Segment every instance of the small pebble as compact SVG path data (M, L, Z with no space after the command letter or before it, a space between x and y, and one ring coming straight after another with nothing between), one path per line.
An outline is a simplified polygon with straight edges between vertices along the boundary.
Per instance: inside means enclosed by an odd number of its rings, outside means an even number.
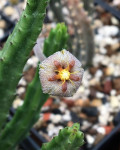
M65 121L71 121L71 116L68 114L66 114L62 116L62 120Z
M99 99L95 99L91 101L90 105L94 107L98 107L102 105L102 101Z
M116 108L119 107L120 104L116 96L111 96L110 99L110 104L112 108Z
M118 112L118 115L117 113L113 120L114 125L117 126L120 122L120 112Z
M60 122L61 122L62 118L62 116L58 114L57 115L51 114L50 119L54 124L56 124Z
M13 108L17 109L18 107L23 105L24 102L19 98L18 98L14 100L13 104Z
M6 6L8 7L5 7L4 12L7 16L11 16L16 12L14 8L10 6Z
M50 120L52 115L51 113L44 113L43 116L43 120L46 121Z
M99 133L98 135L97 133L94 143L94 145L96 145L103 139L105 135Z
M4 20L0 20L0 29L5 29L6 27L6 22Z
M112 128L111 126L104 126L105 131L105 135L107 135L111 132Z
M87 141L89 144L93 144L95 140L96 139L92 136L88 134L86 136Z
M100 92L96 92L96 96L97 98L102 99L104 96L104 94Z
M21 95L21 94L25 93L25 88L23 87L19 87L17 90L17 94Z
M4 35L4 30L2 29L0 29L0 39L2 39Z
M50 123L47 127L47 131L53 130L55 128L54 124Z
M98 78L102 77L103 75L102 69L101 71L99 68L95 74L95 77Z
M18 84L19 85L26 86L27 84L26 80L23 78L21 78Z
M86 114L86 115L90 117L94 117L98 116L98 109L95 107L85 107L84 109L83 107L81 111Z

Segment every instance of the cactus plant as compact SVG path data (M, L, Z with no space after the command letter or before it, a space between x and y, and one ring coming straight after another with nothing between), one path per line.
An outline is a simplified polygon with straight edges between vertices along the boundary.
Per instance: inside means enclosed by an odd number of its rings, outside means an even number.
M17 24L13 32L9 37L3 49L0 54L0 104L1 102L0 109L0 129L1 129L4 123L10 108L14 99L15 94L15 90L18 82L22 75L22 71L25 64L32 49L36 42L36 40L42 28L43 20L45 15L45 11L47 4L48 0L28 0L27 2L27 6L25 10L22 14L20 21Z
M55 18L58 20L56 21L62 22L66 21L64 19L64 15L62 11L62 9L61 0L50 0L50 6L53 12L54 12Z
M65 4L67 5L70 12L71 17L73 21L73 25L75 29L75 40L77 42L73 45L75 45L75 50L73 51L77 52L75 54L78 59L80 59L83 65L88 67L89 66L92 64L92 59L94 55L94 36L91 24L91 21L90 21L88 16L86 12L83 7L83 3L78 0L73 1L71 0L69 1L70 2ZM79 12L79 16L77 15Z
M78 123L74 123L72 127L67 127L59 131L59 135L55 137L48 143L43 144L42 149L43 150L79 150L80 146L82 146L84 143L84 135L80 130L79 132L80 126Z
M88 0L90 1L86 0L82 0L83 4L84 2L84 7L86 11L87 11L89 16L91 16L93 14L94 8L93 10L94 4L94 0Z

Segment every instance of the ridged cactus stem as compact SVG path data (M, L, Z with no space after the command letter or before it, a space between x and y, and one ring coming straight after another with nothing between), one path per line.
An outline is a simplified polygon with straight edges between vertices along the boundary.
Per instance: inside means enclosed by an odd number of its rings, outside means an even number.
M78 46L75 46L76 50L76 57L81 60L83 65L86 67L91 66L92 62L92 59L94 55L94 37L93 30L91 25L91 21L88 16L87 12L85 11L83 7L83 3L78 0L72 1L74 0L69 0L69 3L67 3L70 14L73 21L73 25L75 29L76 44ZM79 12L79 16L78 14Z
M93 15L94 9L94 0L81 0L83 1L85 10L87 11L89 16Z
M67 46L67 44L66 44L69 37L68 33L67 32L67 28L64 23L61 23L57 24L56 28L51 30L51 31L48 38L46 39L45 40L43 50L44 54L48 57L49 56L57 51L61 51L61 50L66 48Z
M0 137L0 149L3 150L13 150L18 143L23 139L24 139L30 129L39 117L40 110L43 105L46 101L48 97L48 94L43 94L40 83L39 78L39 73L38 75L39 69L37 69L36 74L34 80L30 83L28 87L27 92L25 99L25 101L22 107L18 108L18 109L15 114L14 118L8 123L3 131L1 136Z
M40 150L79 150L80 146L82 146L84 143L84 135L80 130L79 132L80 126L78 123L76 123L71 127L65 127L64 129L60 130L58 136L54 137L50 142L43 144L42 149Z
M65 20L64 21L64 16L62 11L62 7L61 0L50 0L50 6L52 10L53 11L56 18L58 22L64 22Z
M33 47L35 44L37 38L42 28L42 26L45 14L45 10L47 5L48 0L27 0L27 5L25 10L22 14L20 21L17 24L13 32L9 37L1 53L0 58L0 130L3 125L9 111L9 109L12 104L15 94L16 87L22 75L23 68Z

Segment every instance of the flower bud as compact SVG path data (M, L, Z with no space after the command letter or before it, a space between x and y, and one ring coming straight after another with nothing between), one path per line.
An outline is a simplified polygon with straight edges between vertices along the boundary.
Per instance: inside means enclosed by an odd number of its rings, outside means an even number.
M84 70L81 67L81 62L67 50L63 50L58 52L57 52L45 59L40 65L40 72L39 70L41 85L42 85L43 93L47 93L54 96L69 97L73 96L73 95L77 90L79 87L81 83Z

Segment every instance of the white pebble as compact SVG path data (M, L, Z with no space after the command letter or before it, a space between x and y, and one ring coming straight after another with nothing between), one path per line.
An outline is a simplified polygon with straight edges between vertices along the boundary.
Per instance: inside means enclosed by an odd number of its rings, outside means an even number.
M105 134L106 130L105 132L105 128L101 127L99 127L96 129L98 133Z
M64 15L69 15L69 12L67 8L65 7L63 7L62 11Z
M54 124L50 123L47 128L47 131L53 130L55 128Z
M103 114L105 115L99 115L98 119L100 124L103 125L107 125L108 121L108 116L110 115L106 114L107 115Z
M110 92L111 97L112 96L115 96L117 92L115 91L117 90L112 89Z
M104 94L100 92L96 92L96 97L101 99L102 98L104 97Z
M95 140L96 139L92 136L88 134L87 133L86 138L89 144L93 144Z
M99 28L98 33L102 35L103 37L116 36L119 31L119 28L116 26L111 26L105 25L107 26L102 26L104 27Z
M100 53L102 54L106 54L107 52L107 50L103 47L100 48Z
M54 16L53 12L50 10L48 12L48 16L50 20L53 20Z
M19 94L19 95L24 93L25 92L25 88L23 87L21 87L17 89L17 94Z
M13 108L17 109L18 107L23 105L23 101L19 98L16 98L18 99L14 100L13 104Z
M3 38L4 34L4 32L1 28L0 30L0 39Z
M50 119L53 123L57 124L57 123L61 122L62 118L62 116L58 114L57 115L51 114Z
M95 72L95 77L99 78L103 76L103 74L102 70L98 69L100 70L97 70L96 74Z
M66 114L62 116L63 121L70 121L71 120L71 116L67 114Z
M110 99L110 104L112 108L115 108L119 107L119 102L116 96L111 96Z
M37 67L38 61L39 61L37 57L36 56L32 56L29 60L28 58L27 64L34 67Z
M23 78L21 78L18 84L19 85L26 86L27 84L26 80Z

